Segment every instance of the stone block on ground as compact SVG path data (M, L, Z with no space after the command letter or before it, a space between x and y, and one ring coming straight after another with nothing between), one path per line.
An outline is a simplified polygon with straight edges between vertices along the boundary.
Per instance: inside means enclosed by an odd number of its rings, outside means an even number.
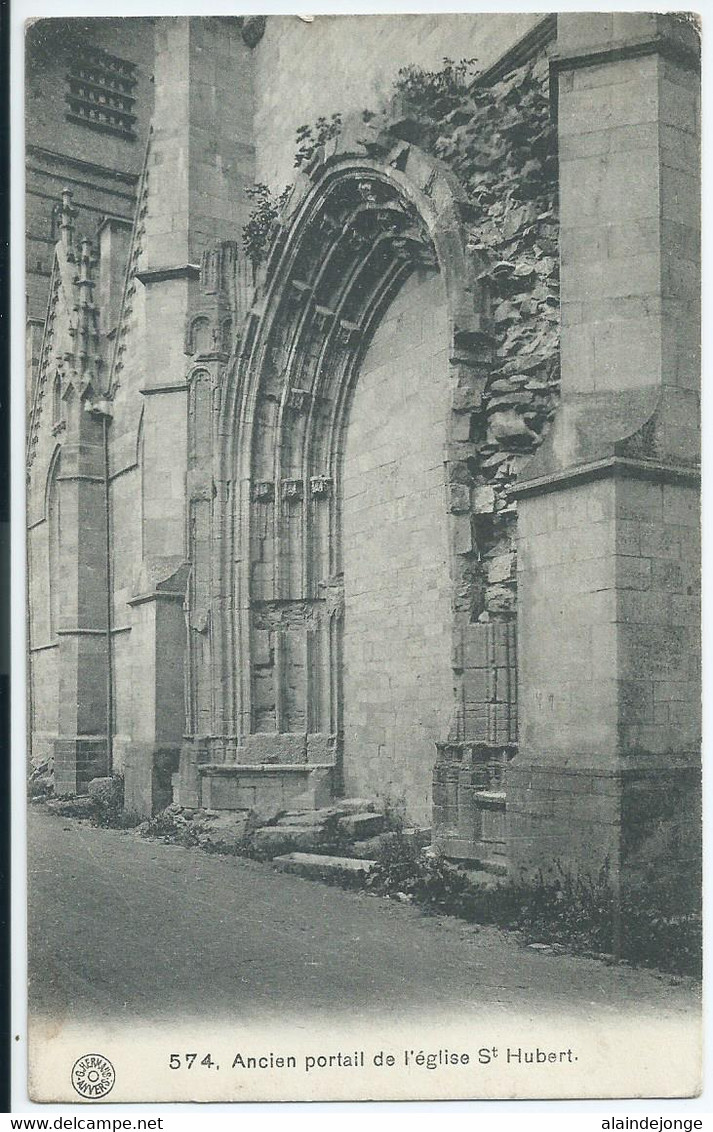
M430 845L433 833L431 829L430 825L413 826L413 829L402 830L401 836L410 841L416 849L425 849Z
M410 828L400 831L388 830L363 840L356 841L351 849L354 857L365 858L376 857L389 846L401 841L406 843L416 851L431 844L431 828Z
M493 856L479 861L480 871L498 877L504 877L508 875L508 862L506 857Z
M386 831L371 837L357 841L349 848L354 857L363 859L376 858L390 845L394 844L398 836L397 832L391 831Z
M464 873L472 884L477 885L482 887L493 888L501 883L502 874L498 874L491 872L487 872L481 869L473 868L462 868L459 871Z
M337 823L340 831L347 836L357 839L362 839L382 832L385 822L384 815L375 813L364 812L360 813L352 813L339 818Z
M320 879L326 876L342 873L351 873L356 875L369 872L374 865L376 861L300 852L294 852L273 859L273 864L281 870L303 876Z
M343 798L334 800L332 805L325 807L325 812L338 817L355 814L370 813L376 811L376 804L373 800L354 798Z
M376 811L376 805L374 801L366 799L329 799L329 804L314 805L311 794L307 792L290 800L289 805L284 812L285 817L296 818L303 817L307 823L310 819L310 814L319 814L321 819L326 821L331 818L339 818L358 813L370 813Z
M212 817L188 816L188 812L184 812L184 816L205 840L217 846L234 849L242 844L251 827L251 813L246 810L237 812L223 813Z
M271 826L257 829L253 836L253 842L255 849L261 852L277 855L286 853L296 850L308 851L320 848L326 838L323 831L317 827L312 826L302 827L286 827Z
M224 850L233 850L244 845L245 837L245 830L237 826L233 829L229 829L225 827L210 827L203 835L199 835L199 839L205 844L209 843Z
M409 827L401 831L401 837L408 842L415 848L421 849L431 845L432 837L432 831L431 827Z

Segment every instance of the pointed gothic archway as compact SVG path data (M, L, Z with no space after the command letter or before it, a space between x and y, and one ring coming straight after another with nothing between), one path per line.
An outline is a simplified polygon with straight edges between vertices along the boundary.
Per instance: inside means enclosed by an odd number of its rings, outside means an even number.
M342 153L316 162L289 204L227 375L219 412L219 465L215 488L215 523L221 578L211 627L215 660L213 736L204 755L212 764L271 765L296 768L331 767L334 790L344 788L344 458L349 414L358 378L384 316L409 279L438 279L443 298L440 324L443 400L439 494L445 546L441 595L447 593L449 657L442 687L453 686L440 739L461 743L470 738L462 657L472 625L478 556L471 515L472 462L471 416L487 378L491 348L483 293L477 281L480 264L466 250L462 221L467 208L450 173L422 153L401 143L382 160ZM426 797L431 770L421 769L419 788ZM434 763L436 734L427 739Z

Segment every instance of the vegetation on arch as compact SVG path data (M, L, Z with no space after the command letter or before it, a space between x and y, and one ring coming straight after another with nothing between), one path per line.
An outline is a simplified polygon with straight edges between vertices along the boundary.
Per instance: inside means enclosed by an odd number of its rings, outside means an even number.
M380 111L364 110L362 117L369 132L407 140L441 160L456 176L468 200L467 241L484 265L483 280L491 297L496 356L485 393L483 427L486 459L503 447L494 436L487 452L488 410L513 410L519 422L509 438L516 452L532 452L556 409L559 378L559 292L556 131L550 116L547 58L542 57L524 64L490 87L478 86L474 59L444 60L442 68L433 71L411 65L400 70L388 101ZM244 251L255 267L265 260L279 227L279 214L290 193L291 185L277 196L264 183L247 190L257 204L243 231ZM319 149L342 132L342 116L338 113L297 129L294 167L301 169L316 157ZM500 468L507 484L515 478L515 466Z
M491 297L496 359L486 390L499 397L524 391L543 395L530 399L522 420L527 430L522 435L522 448L535 446L547 421L553 416L559 377L559 282L558 167L556 132L550 113L547 58L542 57L520 67L492 86L478 86L470 59L456 65L449 59L438 73L410 66L399 73L392 113L397 116L396 129L442 161L458 179L470 206L467 224L468 247L478 253L485 266L482 278Z
M279 214L290 194L292 186L288 184L280 195L273 194L267 184L260 182L247 188L246 193L254 202L253 210L242 230L242 239L244 253L255 270L266 257L272 239L276 230Z
M474 579L462 601L473 621L514 617L516 599L513 531L514 505L509 493L523 466L542 441L555 414L559 398L559 246L557 142L550 111L548 59L543 56L518 67L492 86L480 85L473 60L444 60L441 68L432 70L411 66L402 69L381 109L362 111L360 140L367 152L387 153L401 143L415 146L442 162L460 184L466 204L461 213L467 250L475 257L489 312L492 358L477 377L471 400L470 438L476 454L468 461L472 485L480 494L475 560L468 568ZM244 232L244 247L255 267L266 258L280 228L280 201L286 200L288 189L278 199L262 184L252 191L258 204ZM297 130L295 166L308 173L343 130L341 115L335 114Z

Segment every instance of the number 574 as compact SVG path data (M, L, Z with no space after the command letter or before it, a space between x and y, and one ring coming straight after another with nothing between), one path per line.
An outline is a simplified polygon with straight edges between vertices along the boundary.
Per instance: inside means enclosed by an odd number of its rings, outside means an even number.
M187 1053L183 1054L171 1053L169 1059L169 1067L174 1070L184 1067L191 1069L199 1056L197 1053ZM211 1055L208 1052L201 1060L199 1064L208 1068L214 1067L218 1068Z

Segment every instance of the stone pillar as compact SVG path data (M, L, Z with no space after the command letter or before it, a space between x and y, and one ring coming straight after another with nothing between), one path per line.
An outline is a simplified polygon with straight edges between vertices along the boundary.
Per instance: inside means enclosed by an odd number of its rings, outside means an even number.
M75 392L71 391L68 405L67 439L62 448L61 469L57 479L61 528L61 554L59 564L59 621L57 627L59 643L59 698L58 737L55 743L55 786L58 794L85 792L89 780L110 772L107 733L107 698L108 674L106 521L103 434L102 420L86 412Z
M125 807L146 816L166 807L172 800L172 775L178 771L180 750L184 731L184 671L185 627L183 607L188 568L179 562L175 572L171 572L171 562L165 562L162 576L143 574L142 583L145 589L129 602L132 608L132 681L134 730L125 763Z
M55 786L58 793L83 793L91 779L111 772L111 742L109 732L110 661L109 656L106 445L106 402L96 399L101 380L98 315L93 296L93 260L91 243L85 239L77 249L74 244L74 216L70 190L63 190L60 216L61 236L56 253L69 315L66 331L66 347L60 360L66 377L57 388L65 411L60 436L64 436L57 479L56 545L50 559L58 601L54 605L58 643L58 730L55 745Z
M672 17L645 13L566 14L558 16L558 51L551 64L557 107L560 153L562 332L562 402L552 431L517 487L518 511L520 751L508 771L508 838L511 867L515 873L560 865L593 873L606 864L613 880L634 881L659 855L674 869L688 867L697 857L700 716L698 588L699 177L698 44L695 30Z
M200 265L205 249L221 239L238 239L251 205L244 188L254 182L254 148L252 142L252 52L242 35L238 18L166 18L155 22L155 109L149 157L144 256L137 278L145 292L145 364L140 389L143 399L143 566L133 599L132 655L134 659L134 713L132 743L126 762L126 806L147 813L170 802L170 773L175 772L186 729L184 682L186 631L184 611L189 555L186 501L191 492L188 458L188 372L194 365L185 355L186 331L201 304ZM208 483L204 492L209 500L213 493Z

